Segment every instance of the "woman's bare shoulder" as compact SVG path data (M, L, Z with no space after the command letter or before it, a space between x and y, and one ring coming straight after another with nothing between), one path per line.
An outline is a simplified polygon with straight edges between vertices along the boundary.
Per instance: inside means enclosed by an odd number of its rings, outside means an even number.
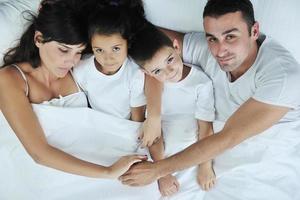
M12 89L16 89L20 88L20 89L24 90L25 86L24 78L23 78L21 73L20 72L17 68L10 65L0 68L0 90L6 89L4 90L8 91ZM23 70L23 67L20 67L23 65L18 65L20 69L24 72L24 74L28 73L28 70Z

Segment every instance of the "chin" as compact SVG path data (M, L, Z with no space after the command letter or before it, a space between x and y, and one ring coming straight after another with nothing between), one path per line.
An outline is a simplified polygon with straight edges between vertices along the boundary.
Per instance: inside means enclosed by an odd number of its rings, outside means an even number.
M220 65L221 70L225 72L231 72L232 71L232 67L231 67L227 65L222 65L224 66Z
M180 78L176 78L178 77L175 78L170 80L168 80L168 82L175 83L179 82L180 80Z
M68 72L64 73L58 73L54 75L59 78L64 78L68 73Z

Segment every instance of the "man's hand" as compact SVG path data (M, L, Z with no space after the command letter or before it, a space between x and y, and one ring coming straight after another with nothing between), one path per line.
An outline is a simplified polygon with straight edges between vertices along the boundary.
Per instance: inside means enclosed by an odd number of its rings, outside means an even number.
M139 138L141 141L141 147L149 147L151 146L158 141L161 136L161 122L160 118L155 119L153 118L147 118L144 122L140 133Z
M125 185L136 186L140 186L147 185L155 181L158 177L159 176L157 171L155 167L153 162L146 161L142 161L141 163L135 164L123 175L118 179Z

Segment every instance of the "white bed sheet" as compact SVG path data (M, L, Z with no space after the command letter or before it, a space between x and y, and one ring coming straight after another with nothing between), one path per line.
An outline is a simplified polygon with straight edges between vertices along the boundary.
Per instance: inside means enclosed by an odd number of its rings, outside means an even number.
M26 152L10 128L1 112L0 123L0 175L1 179L0 188L0 200L9 200L41 200L90 199L114 199L159 199L160 195L156 183L140 188L131 187L122 185L118 180L111 180L88 178L66 173L36 164ZM64 108L41 105L34 105L34 109L38 116L47 137L48 142L62 150L80 158L99 164L107 165L111 164L121 156L131 154L136 154L137 144L137 132L141 124L126 120L117 119L86 108Z

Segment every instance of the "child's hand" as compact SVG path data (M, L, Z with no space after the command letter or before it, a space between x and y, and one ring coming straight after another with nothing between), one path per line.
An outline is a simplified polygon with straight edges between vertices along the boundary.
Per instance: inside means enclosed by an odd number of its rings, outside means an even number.
M130 155L128 156L124 156L119 159L119 160L109 167L109 178L110 178L114 179L119 177L129 170L130 167L134 164L142 161L147 160L147 156L145 155Z
M161 122L160 118L156 119L151 118L147 118L144 122L140 133L139 138L141 141L141 147L149 147L151 146L158 141L161 136Z
M159 179L158 178L159 189L162 196L170 196L178 192L179 188L179 184L176 178L172 175L168 175L163 177Z
M213 170L212 163L211 161L204 163L200 165L199 165L198 169L197 178L199 184L203 190L207 191L211 189L215 184L216 180L216 178L215 174Z

